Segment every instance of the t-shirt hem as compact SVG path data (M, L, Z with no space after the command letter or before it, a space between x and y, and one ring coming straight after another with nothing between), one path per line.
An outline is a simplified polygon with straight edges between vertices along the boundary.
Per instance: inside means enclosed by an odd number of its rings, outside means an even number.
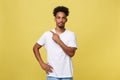
M51 77L60 78L72 78L74 76L57 76L51 75L47 75L47 77Z

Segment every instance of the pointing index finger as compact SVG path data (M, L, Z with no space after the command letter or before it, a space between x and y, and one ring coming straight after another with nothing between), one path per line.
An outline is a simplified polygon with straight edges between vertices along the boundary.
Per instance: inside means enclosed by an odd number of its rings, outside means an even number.
M54 34L53 30L52 32L51 30L50 32Z

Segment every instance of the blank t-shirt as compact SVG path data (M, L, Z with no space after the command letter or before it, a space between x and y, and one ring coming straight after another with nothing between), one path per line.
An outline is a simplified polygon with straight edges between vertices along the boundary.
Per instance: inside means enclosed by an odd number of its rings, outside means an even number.
M55 42L53 41L55 40L52 40L53 33L52 33L49 31L45 32L38 40L37 43L40 45L45 46L45 47L47 54L47 58L48 64L52 66L53 67L53 71L52 69L53 72L50 72L46 75L48 76L60 78L72 77L73 75L73 70L71 57L67 55L59 45ZM70 47L77 47L76 42L76 38L74 32L72 32L69 30L65 30L64 32L59 35L60 39L64 42L64 44ZM53 30L52 28L52 31L56 33L54 28Z

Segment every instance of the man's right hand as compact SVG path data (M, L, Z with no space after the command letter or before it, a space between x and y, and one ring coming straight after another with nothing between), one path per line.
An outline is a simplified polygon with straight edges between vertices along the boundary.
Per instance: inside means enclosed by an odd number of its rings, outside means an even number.
M53 67L48 64L44 63L42 63L41 66L43 70L47 73L52 72Z

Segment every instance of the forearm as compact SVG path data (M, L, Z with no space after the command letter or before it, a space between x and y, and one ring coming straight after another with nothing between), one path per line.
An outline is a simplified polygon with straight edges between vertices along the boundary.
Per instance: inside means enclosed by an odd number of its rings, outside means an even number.
M71 57L73 57L75 53L76 48L72 47L69 47L63 43L63 42L60 38L58 34L57 34L52 31L50 32L54 34L53 35L52 39L59 45L60 45L60 46L66 54L70 56Z
M40 65L42 65L44 63L41 57L39 50L39 48L34 47L33 50L35 56Z
M65 53L71 57L73 57L75 53L76 48L70 47L69 47L62 42L62 41L61 39L58 43Z
M46 73L51 72L52 72L52 68L53 70L52 66L48 65L49 64L44 63L41 57L39 50L39 48L43 47L41 46L40 45L36 43L33 48L33 50L34 54L40 65L43 70L45 70Z

